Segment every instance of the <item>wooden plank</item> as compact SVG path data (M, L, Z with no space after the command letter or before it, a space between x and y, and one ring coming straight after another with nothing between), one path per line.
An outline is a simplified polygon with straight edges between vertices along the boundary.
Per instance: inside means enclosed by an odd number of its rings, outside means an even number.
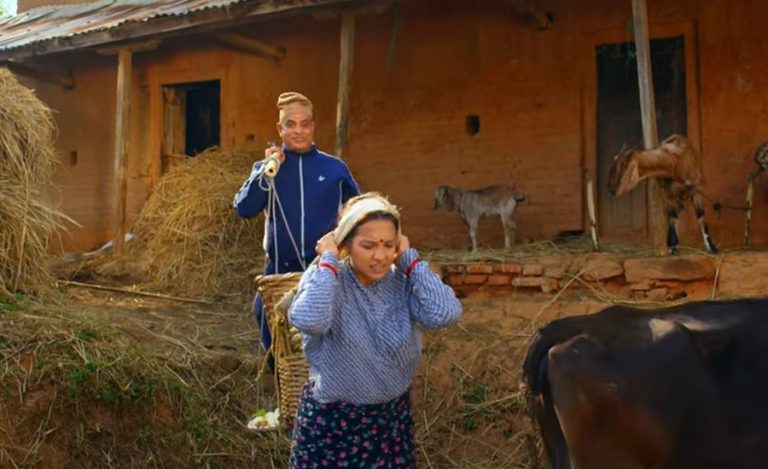
M254 39L241 34L223 32L213 35L217 40L233 48L261 57L274 59L276 61L282 60L286 54L286 48L272 45L265 42Z
M355 19L354 13L344 13L341 18L340 49L340 60L337 103L335 155L340 158L344 157L348 137L349 125L350 89L354 63Z
M172 86L163 86L163 125L162 146L161 165L163 174L168 171L186 158L186 91Z
M124 244L126 212L127 184L127 165L130 107L130 98L132 67L132 52L127 49L119 50L118 57L117 88L116 97L114 168L116 196L116 225L114 243L116 256L124 253Z
M75 80L71 73L65 74L51 73L14 61L6 61L0 62L0 66L6 67L14 74L57 85L65 89L74 89L75 85Z
M633 19L637 57L638 77L644 144L645 149L657 147L659 142L656 121L655 103L650 56L650 43L648 29L647 9L645 0L632 0ZM662 188L655 178L648 178L648 214L655 254L663 257L668 253L666 245L667 225Z

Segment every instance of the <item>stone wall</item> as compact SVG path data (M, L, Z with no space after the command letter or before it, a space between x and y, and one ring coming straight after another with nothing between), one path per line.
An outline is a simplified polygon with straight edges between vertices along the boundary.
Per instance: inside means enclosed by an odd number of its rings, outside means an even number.
M432 267L440 272L445 282L452 286L461 297L477 292L519 295L552 295L562 291L585 291L609 299L668 301L682 298L697 299L726 298L744 296L759 296L768 294L768 253L743 251L716 256L696 253L666 257L623 257L619 254L607 253L533 257L517 261L466 263L443 262Z

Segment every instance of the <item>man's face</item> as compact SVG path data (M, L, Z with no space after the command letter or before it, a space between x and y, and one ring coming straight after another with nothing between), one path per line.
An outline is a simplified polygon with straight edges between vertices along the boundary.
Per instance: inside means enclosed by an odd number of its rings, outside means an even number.
M311 147L314 140L314 133L315 125L311 112L303 111L295 111L288 114L284 117L282 121L277 123L277 129L280 136L287 149L300 153L308 151Z

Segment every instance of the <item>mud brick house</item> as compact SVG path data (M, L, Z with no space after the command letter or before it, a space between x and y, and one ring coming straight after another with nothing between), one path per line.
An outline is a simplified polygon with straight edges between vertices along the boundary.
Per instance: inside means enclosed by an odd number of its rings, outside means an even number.
M599 226L604 239L648 241L648 211L642 190L624 199L612 200L605 188L608 163L622 144L642 144L630 1L602 0L400 0L216 0L120 0L86 3L57 0L58 6L42 6L39 0L19 0L19 15L0 21L0 60L18 72L56 112L61 160L54 195L65 212L83 225L67 236L70 249L89 249L113 237L117 212L123 213L128 229L161 174L181 155L192 155L213 144L227 149L251 140L260 146L275 138L275 98L283 90L300 90L314 100L318 119L317 140L319 147L333 152L336 142L336 112L341 69L350 71L343 155L363 188L385 192L403 209L413 242L430 248L465 245L466 229L456 215L431 210L434 187L443 184L469 189L495 183L515 183L530 196L518 211L519 240L544 240L562 231L583 229L586 224L584 187L588 179L596 183ZM703 155L707 198L729 205L742 206L755 147L768 138L768 43L763 35L768 3L762 0L647 0L660 138L674 131L686 134ZM726 210L710 215L713 237L724 247L742 243L743 211ZM753 236L755 247L768 244L768 179L757 179ZM123 211L116 197L116 129L128 144L123 162L126 200ZM502 233L497 220L486 220L480 228L480 244L501 246ZM694 217L686 213L680 218L683 242L699 243Z

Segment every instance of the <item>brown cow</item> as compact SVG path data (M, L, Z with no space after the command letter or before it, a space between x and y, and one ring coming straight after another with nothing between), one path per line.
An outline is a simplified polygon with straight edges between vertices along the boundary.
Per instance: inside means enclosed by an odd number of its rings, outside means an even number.
M608 187L610 194L617 197L625 195L635 188L640 181L649 177L660 178L663 185L664 199L669 225L667 244L670 253L677 253L679 241L677 227L678 213L684 209L685 201L693 204L706 249L712 253L719 251L710 236L706 220L702 196L700 191L704 181L701 166L701 157L686 137L674 133L662 142L657 148L646 150L631 149L621 152L615 156L609 172Z

